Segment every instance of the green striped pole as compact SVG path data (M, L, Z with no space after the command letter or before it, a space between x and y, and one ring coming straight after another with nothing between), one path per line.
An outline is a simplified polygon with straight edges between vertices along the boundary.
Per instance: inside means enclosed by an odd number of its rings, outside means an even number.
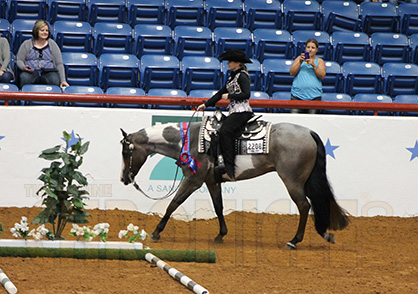
M170 276L181 283L196 294L209 294L209 291L198 284L180 272L163 261L154 255L150 253L145 254L145 259L149 262L154 264L161 269L162 269L167 272Z
M17 289L13 283L10 280L4 272L0 269L0 279L1 283L7 291L10 294L15 294L17 293Z

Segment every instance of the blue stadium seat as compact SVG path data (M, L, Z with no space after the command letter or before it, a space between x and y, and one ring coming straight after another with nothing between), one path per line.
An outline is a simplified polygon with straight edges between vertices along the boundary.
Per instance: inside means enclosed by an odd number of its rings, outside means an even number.
M187 93L194 89L209 89L211 90L220 89L222 80L221 67L219 60L213 57L195 56L185 56L180 64L180 69L182 73L182 89Z
M103 90L99 87L89 86L69 86L64 89L64 93L67 94L83 94L81 95L89 94L102 95L104 94ZM99 103L89 102L72 102L71 100L67 102L67 106L80 107L107 107L107 104L98 102Z
M7 0L0 0L0 19L7 19Z
M381 65L388 62L398 62L409 63L411 60L411 50L407 36L403 34L393 33L373 33L370 38L373 49L373 61Z
M270 96L265 92L259 91L251 91L250 99L265 100L270 100ZM256 112L273 112L268 108L258 108L252 107L253 111Z
M294 60L278 59L267 59L263 61L262 67L264 75L264 88L267 93L271 96L273 93L278 91L283 92L290 92L292 85L294 77L290 75L289 71L292 64Z
M288 92L283 92L279 91L281 92L274 92L271 97L272 100L291 100L291 95L290 91ZM284 113L288 113L292 110L285 108L278 108L273 111L275 112Z
M144 96L146 95L144 90L139 88L123 87L111 87L106 90L106 94L109 95L113 95L132 96ZM113 103L109 105L109 107L122 108L147 108L147 105L139 104L131 104L117 103Z
M11 45L11 51L16 55L20 47L21 43L27 39L32 38L32 30L35 23L35 20L30 20L32 19L27 20L21 19L16 19L11 25L11 29L12 41L10 45Z
M96 56L91 53L73 52L63 52L62 55L63 62L66 73L67 78L67 82L71 85L96 86L98 85L98 67L97 60Z
M383 80L381 74L381 69L379 65L375 63L361 62L345 62L342 67L342 72L345 79L345 92L351 96L360 93L381 94L383 86L382 84Z
M352 32L361 31L361 21L359 18L358 6L355 2L349 1L323 1L321 5L321 11L323 15L323 21L324 25L323 30L327 31L330 34L336 31L343 31Z
M360 4L360 9L359 13L361 17L362 21L362 28L365 33L369 35L376 32L388 32L399 33L400 27L400 18L397 12L395 5L391 3L369 2L364 2Z
M372 51L368 35L362 32L344 32L334 32L331 37L331 43L333 46L333 60L341 64L347 61L371 61Z
M136 88L139 84L139 61L137 57L133 55L125 54L103 54L98 58L99 74L99 83L100 87L106 90L109 87L132 87Z
M386 95L376 94L366 94L362 93L364 94L356 94L353 99L353 102L370 103L393 103L392 98ZM372 111L356 111L355 113L359 115L372 115L375 113ZM388 111L378 111L377 113L380 115L392 115L392 112Z
M173 45L172 30L168 26L156 24L139 24L135 26L133 32L133 36L135 43L135 55L139 57L145 54L154 54L171 55L173 51Z
M279 29L283 28L283 15L281 7L281 3L279 1L265 0L245 0L244 3L244 7L246 14L246 25L248 29L252 31L255 29L260 28Z
M262 70L260 62L256 59L251 59L252 63L249 63L245 64L247 67L251 82L251 90L254 91L259 91L263 90L263 77ZM221 66L222 71L224 76L223 83L227 83L226 82L230 74L230 72L228 68L227 61L222 61Z
M98 56L104 53L132 54L133 50L134 41L132 35L132 28L128 24L120 23L103 23L99 22L94 25L93 29L94 45L93 52Z
M8 40L9 44L11 44L12 38L11 32L11 27L9 21L5 19L0 19L0 35L4 38Z
M77 21L64 21L60 20L55 22L53 32L54 39L60 48L62 52L86 52L91 53L93 48L93 40L92 29L89 23L85 22Z
M321 101L330 102L352 102L352 98L348 94L340 93L328 93L324 92L322 95ZM321 114L322 113L327 114L342 114L347 115L352 114L352 111L348 110L335 110L331 109L329 110L322 110Z
M191 90L188 96L193 98L210 98L218 92L218 90L211 90L200 89L196 90ZM216 110L217 107L209 107L205 109L208 111L212 111ZM219 109L226 110L226 107L222 107ZM207 99L204 100L202 99L202 103L206 101Z
M245 52L249 58L253 58L253 45L252 36L251 32L247 29L243 28L231 27L217 27L214 31L214 39L216 43L216 51L215 55L218 57L227 50L233 49L237 49L241 50Z
M295 56L299 56L303 52L305 51L305 43L308 39L313 38L317 40L319 44L318 53L315 55L325 60L331 60L332 56L332 47L329 34L326 32L320 31L316 31L302 30L293 32L292 37L293 35L293 41L295 45Z
M393 103L399 103L414 104L418 104L418 95L398 95L394 98ZM399 112L396 114L403 116L403 115L408 116L418 116L418 112L411 112L405 111L407 112Z
M147 93L150 88L158 88L179 89L181 86L180 63L177 57L165 55L143 55L140 62L141 76L141 86Z
M165 25L166 12L165 5L165 0L127 0L127 6L129 10L128 17L128 23L133 27L138 24L158 24Z
M412 62L416 64L418 64L418 33L414 34L412 34L409 38L412 54Z
M255 46L255 57L261 62L265 59L269 58L292 59L294 54L294 45L292 39L292 37L289 32L284 30L266 29L254 29L253 35Z
M53 85L49 85L31 84L27 84L22 87L21 91L24 92L48 93L62 93L61 88L57 86ZM36 101L27 101L26 100L25 105L35 106L36 105L44 105L59 106L64 104L62 102L58 102Z
M205 9L207 12L207 26L212 30L217 27L244 27L244 11L243 2L240 0L205 0Z
M175 27L180 25L185 26L205 26L205 17L204 0L167 0L166 5L168 12L168 25L174 30Z
M322 81L322 86L323 92L329 92L342 93L343 91L344 83L343 74L342 74L340 65L336 62L328 61L325 62L326 70L326 75L324 79Z
M185 56L195 55L206 56L213 56L214 52L214 44L212 35L212 31L206 27L184 26L177 26L174 30L175 50L175 54L180 60Z
M405 63L385 63L382 67L382 75L385 80L385 93L393 98L397 95L414 94L418 94L418 65Z
M418 4L414 3L400 3L398 7L398 13L401 19L401 31L403 34L410 35L416 33L418 33Z
M99 22L104 22L111 23L109 22L118 23L127 23L127 8L124 1L104 0L88 0L87 5L88 3L89 11L88 19L91 25L94 25Z
M17 86L13 84L1 83L0 84L0 92L18 92L19 90ZM10 105L21 105L20 101L9 100L8 103ZM5 103L5 101L0 99L0 105L4 105Z
M163 89L155 88L154 89L150 89L148 93L148 96L152 96L173 97L177 97L180 99L186 97L187 97L187 95L183 90L173 89L169 89L161 88ZM188 109L188 107L187 106L175 105L152 105L151 108L162 109L170 109L181 110Z
M283 3L283 11L285 15L285 29L291 32L298 30L321 30L322 18L322 14L320 10L320 6L318 2L314 1L296 0L285 0Z
M53 24L57 21L76 21L87 22L88 18L88 8L86 4L86 0L52 0L49 2L48 17L49 21Z
M23 19L27 20L31 19L33 20L44 19L45 21L47 14L47 5L45 0L8 0L8 19L11 23L16 19Z

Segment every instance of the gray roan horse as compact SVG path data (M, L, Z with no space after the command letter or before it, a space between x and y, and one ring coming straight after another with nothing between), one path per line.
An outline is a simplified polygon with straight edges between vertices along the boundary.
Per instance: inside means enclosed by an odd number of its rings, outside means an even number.
M327 241L333 243L336 241L334 235L326 230L342 230L348 225L349 219L346 211L337 204L326 175L326 156L324 146L319 136L314 132L302 126L286 123L278 123L271 126L269 153L253 155L237 155L235 173L237 181L258 177L269 172L276 171L284 183L291 198L297 206L300 215L298 228L295 237L287 243L287 248L296 250L296 244L303 240L309 211L312 204L316 231ZM182 149L182 142L179 123L169 123L149 127L128 135L125 131L121 130L123 135L122 145L123 165L121 181L126 185L134 182L134 178L137 174L149 155L156 153L178 160ZM221 190L221 184L215 181L214 172L214 159L208 155L197 153L198 135L201 122L194 122L189 125L190 141L190 154L202 165L194 175L188 166L182 166L182 170L185 177L168 207L164 216L152 234L152 238L155 242L160 239L160 234L164 229L171 215L191 194L205 183L209 191L220 226L220 232L213 241L220 244L227 233L227 229L223 214L223 204Z

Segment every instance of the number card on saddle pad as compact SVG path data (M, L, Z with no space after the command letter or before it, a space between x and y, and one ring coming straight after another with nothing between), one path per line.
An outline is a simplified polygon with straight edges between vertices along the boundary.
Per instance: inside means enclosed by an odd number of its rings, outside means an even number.
M269 140L270 136L271 122L261 121L263 120L256 120L260 117L251 118L235 142L235 151L237 155L265 154L269 153ZM211 145L211 140L218 132L222 124L223 120L222 121L223 115L218 111L213 117L204 116L199 133L199 140L198 153L207 153Z

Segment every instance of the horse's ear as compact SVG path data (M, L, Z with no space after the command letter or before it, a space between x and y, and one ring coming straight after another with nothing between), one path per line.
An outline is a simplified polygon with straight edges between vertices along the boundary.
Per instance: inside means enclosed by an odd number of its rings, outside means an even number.
M127 136L127 133L121 128L120 129L124 138L128 137Z

